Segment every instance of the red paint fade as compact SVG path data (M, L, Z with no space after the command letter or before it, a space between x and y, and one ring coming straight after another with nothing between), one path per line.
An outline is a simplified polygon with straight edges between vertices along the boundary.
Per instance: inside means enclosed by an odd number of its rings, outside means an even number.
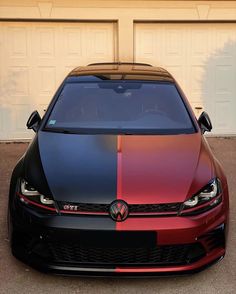
M183 202L189 197L200 190L211 178L215 176L212 163L213 159L206 142L198 132L197 134L172 136L119 136L117 144L117 198L125 201L129 204L151 204L160 203ZM228 204L223 202L215 208L202 214L191 217L168 216L156 217L129 217L124 221L120 222L116 222L116 230L123 231L155 231L157 234L157 245L184 244L188 244L196 242L197 238L210 231L222 224L227 222L227 210ZM114 270L118 273L178 272L197 269L224 255L226 249L218 248L210 252L203 258L197 262L184 266L176 266L144 268L126 268L118 267ZM223 188L223 197L227 197L228 191ZM217 175L222 176L220 170ZM225 187L224 182L221 186Z
M117 140L117 199L122 200L122 137L124 136L118 135ZM120 223L122 222L116 222L116 230L120 230Z
M117 199L122 199L122 136L120 135L118 135L117 142Z
M198 134L170 136L138 136L134 135L130 136L118 136L117 147L117 199L123 200L129 204L153 204L162 203L183 202L201 189L213 176L212 158L208 150L208 146L199 133ZM217 227L212 211L204 216L195 217L196 222L193 222L193 218L189 219L178 217L146 217L142 218L138 217L128 217L125 221L116 223L116 230L153 230L158 232L158 241L164 244L168 244L168 235L172 235L175 239L169 238L169 242L178 242L179 236L185 242L194 242L194 238L201 232L204 231L203 227L212 222ZM224 221L224 219L218 214L218 220ZM219 213L220 205L214 212Z
M212 164L210 156L206 150L208 148L202 142L200 133L186 135L138 136L134 135L130 136L119 136L117 146L118 151L117 172L117 199L121 199L125 201L129 204L148 204L165 203L182 202L205 185L212 178Z

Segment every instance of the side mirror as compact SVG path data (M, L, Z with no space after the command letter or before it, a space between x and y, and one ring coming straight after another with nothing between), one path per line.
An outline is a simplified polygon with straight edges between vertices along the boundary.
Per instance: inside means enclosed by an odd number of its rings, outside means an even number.
M32 129L36 132L40 124L41 120L41 118L38 112L39 111L34 111L30 116L26 124L26 125L28 129Z
M209 132L212 130L212 124L209 116L206 112L202 112L198 120L198 123L201 129L202 133Z

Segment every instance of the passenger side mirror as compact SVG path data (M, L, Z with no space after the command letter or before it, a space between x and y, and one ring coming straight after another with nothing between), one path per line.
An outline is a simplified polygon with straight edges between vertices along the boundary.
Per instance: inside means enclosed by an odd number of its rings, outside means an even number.
M207 132L211 132L212 128L212 124L209 116L206 112L202 112L198 120L198 123L200 127L203 134L207 131Z
M28 129L33 129L34 131L35 132L36 132L40 124L41 120L41 118L38 112L39 111L36 111L32 112L32 113L29 118L26 125Z

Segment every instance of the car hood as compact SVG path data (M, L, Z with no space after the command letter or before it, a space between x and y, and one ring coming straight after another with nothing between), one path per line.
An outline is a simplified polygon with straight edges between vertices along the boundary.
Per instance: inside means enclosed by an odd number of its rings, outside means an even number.
M203 187L213 176L212 156L205 141L199 133L178 135L142 135L97 135L65 134L40 131L38 135L39 152L44 173L51 192L55 200L82 203L101 203L108 204L117 199L122 199L130 204L142 204L182 202Z

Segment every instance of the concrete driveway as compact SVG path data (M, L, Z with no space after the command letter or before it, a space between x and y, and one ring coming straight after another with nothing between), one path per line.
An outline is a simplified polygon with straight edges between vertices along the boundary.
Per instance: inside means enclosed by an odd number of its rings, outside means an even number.
M171 278L127 279L102 278L102 279L53 276L40 273L26 266L11 256L8 243L6 222L8 189L11 172L17 160L25 151L27 144L8 144L4 143L0 144L0 294L5 293L83 293L123 293L169 293L192 293L220 293L224 294L229 293L236 293L236 192L236 138L210 138L209 142L215 154L222 164L227 175L230 189L231 211L231 216L228 246L228 252L224 260L210 268L198 274L191 276Z

